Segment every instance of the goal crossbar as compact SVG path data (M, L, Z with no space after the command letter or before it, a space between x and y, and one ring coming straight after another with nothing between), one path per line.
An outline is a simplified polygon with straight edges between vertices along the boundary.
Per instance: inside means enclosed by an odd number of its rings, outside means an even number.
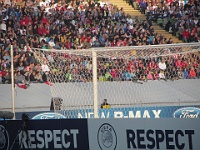
M74 53L83 51L86 52L96 51L97 52L102 52L106 50L107 51L115 51L120 49L120 51L131 50L140 50L145 49L143 50L150 49L158 49L175 48L181 48L192 47L196 47L194 46L200 47L200 43L198 42L194 42L196 43L186 43L174 44L170 44L154 45L138 46L129 46L113 47L102 47L86 49L77 50L71 49L72 50L68 49L67 50L59 49L59 53L64 53L69 52ZM37 50L49 51L50 52L58 49L54 49L43 49L33 48ZM199 48L198 50L200 50Z

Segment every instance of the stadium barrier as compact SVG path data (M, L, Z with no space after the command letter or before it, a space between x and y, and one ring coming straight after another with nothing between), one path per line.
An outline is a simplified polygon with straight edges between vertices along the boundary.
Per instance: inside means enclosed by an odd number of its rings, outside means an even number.
M122 109L123 108L119 108L99 109L99 117L102 118L200 118L200 105L192 105L188 106L167 106L145 107L129 107ZM26 112L26 114L30 116L31 119L52 119L69 118L73 116L75 118L94 118L94 116L93 109L85 109L83 110L62 110L55 113L56 112L50 111L40 111ZM21 119L21 114L22 116L23 112L19 112L15 114L17 119ZM72 114L74 115L69 115Z
M53 119L54 120L12 120L0 121L0 149L4 150L29 149L46 149L50 150L57 149L96 150L110 150L149 149L163 149L161 150L167 149L198 150L200 146L199 138L200 136L199 119L61 119L57 120Z

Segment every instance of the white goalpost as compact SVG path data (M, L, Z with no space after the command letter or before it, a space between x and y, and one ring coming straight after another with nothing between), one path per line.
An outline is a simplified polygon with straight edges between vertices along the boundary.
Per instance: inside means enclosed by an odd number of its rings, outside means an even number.
M47 65L50 71L47 72L48 76L48 80L52 85L50 88L53 98L60 98L63 100L61 110L55 110L63 114L69 118L91 118L89 117L102 118L111 117L118 118L122 117L126 118L133 117L150 117L159 113L156 109L157 108L168 106L189 106L200 105L199 98L200 95L198 89L200 81L198 75L195 78L188 76L189 79L185 79L184 74L180 74L186 70L189 72L192 68L198 73L199 66L196 67L195 63L199 63L200 44L198 43L159 45L123 47L105 47L88 49L74 50L37 49L33 48L33 52L36 59L42 65ZM102 110L101 104L105 98L111 107ZM182 62L182 66L178 66L179 61ZM169 107L169 111L173 111L172 108Z
M93 93L94 97L94 103L93 101L94 105L94 118L98 118L98 88L97 90L98 86L97 83L98 85L97 78L97 56L95 51L93 49L92 54L92 64L93 64L92 66L93 70L92 68L93 72L93 89L94 93L93 91L94 95Z

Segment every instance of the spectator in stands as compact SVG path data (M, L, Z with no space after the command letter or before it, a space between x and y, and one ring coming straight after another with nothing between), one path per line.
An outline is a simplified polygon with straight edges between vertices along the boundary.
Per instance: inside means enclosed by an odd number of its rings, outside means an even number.
M145 14L145 11L147 7L146 1L144 0L140 0L140 9L142 10L140 10L142 14Z
M5 83L10 84L11 82L11 75L9 71L7 70L6 69L5 75L3 77L3 83Z
M180 69L179 67L178 72L178 79L183 79L184 77L184 75L181 67Z
M49 72L50 70L48 66L46 61L45 60L41 67L43 72L47 72L45 71Z
M183 71L183 77L184 79L188 79L189 75L187 70L186 67Z
M0 84L1 84L3 79L2 78L2 73L0 71Z
M190 33L188 29L187 28L184 32L183 30L182 37L183 37L183 41L187 43L188 41L189 43Z
M158 65L160 70L161 70L165 71L166 69L166 64L164 59L162 59L159 63Z
M160 70L159 75L159 79L162 79L166 81L165 72L162 70Z
M25 83L25 76L23 76L20 72L19 70L15 75L15 82L18 83Z
M196 70L195 72L194 68L193 66L190 70L189 74L189 78L194 79L196 78Z

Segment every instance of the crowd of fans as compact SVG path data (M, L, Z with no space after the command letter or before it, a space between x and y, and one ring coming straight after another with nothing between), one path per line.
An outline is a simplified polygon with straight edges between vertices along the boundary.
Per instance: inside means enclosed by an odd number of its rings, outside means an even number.
M53 1L49 0L43 1L31 1L33 0L19 1L15 3L8 1L1 2L0 7L0 44L1 62L0 83L11 83L11 58L10 49L12 44L14 52L15 83L22 83L31 82L38 83L42 83L51 79L51 82L75 81L84 82L92 81L92 59L89 57L79 57L72 55L63 55L59 57L53 53L46 54L46 60L38 61L35 56L34 48L47 49L72 49L82 50L94 47L109 47L132 46L168 44L173 43L172 39L167 39L162 35L155 33L150 19L156 17L149 11L147 20L141 21L138 17L132 18L121 8L106 1L97 2L89 1L71 1L67 3L64 1ZM200 59L198 54L194 53L187 53L189 54L155 58L125 59L117 58L113 59L103 58L98 58L98 79L101 81L136 81L140 80L144 81L162 79L166 80L169 79L173 80L183 78L199 78ZM194 26L183 19L182 27L189 24L196 37L199 31L198 24L194 19ZM173 31L177 29L177 22L174 21L174 26L170 25ZM146 11L146 7L142 7L142 11ZM53 68L49 68L48 63L50 63ZM173 14L177 11L175 6ZM178 17L174 15L172 19ZM186 42L192 42L190 39Z
M187 53L189 54L175 55L162 57L148 58L105 58L99 57L97 60L97 75L99 81L126 81L141 82L139 83L145 82L149 80L166 80L164 81L170 80L172 81L180 79L196 79L200 78L200 60L198 56L192 53ZM92 62L91 57L78 57L75 55L67 55L64 60L57 58L52 62L52 72L48 75L53 79L52 82L88 82L92 81Z
M172 35L176 36L181 40L186 43L191 42L199 42L200 40L200 1L198 0L173 0L175 1L170 0L157 2L153 1L149 2L144 0L141 0L139 3L141 11L145 13L149 22L155 21L160 25L168 32L172 33Z

